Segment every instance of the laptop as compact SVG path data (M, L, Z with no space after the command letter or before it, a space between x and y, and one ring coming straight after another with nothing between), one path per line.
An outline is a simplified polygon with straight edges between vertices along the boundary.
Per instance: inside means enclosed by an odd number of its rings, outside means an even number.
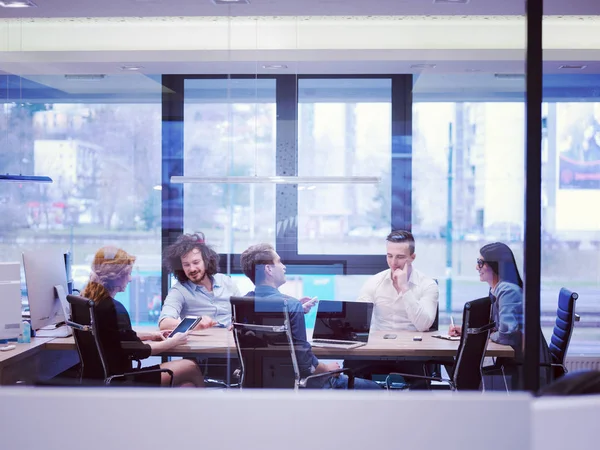
M311 345L315 347L352 349L366 345L368 340L373 310L373 303L365 302L343 301L319 300L314 330Z

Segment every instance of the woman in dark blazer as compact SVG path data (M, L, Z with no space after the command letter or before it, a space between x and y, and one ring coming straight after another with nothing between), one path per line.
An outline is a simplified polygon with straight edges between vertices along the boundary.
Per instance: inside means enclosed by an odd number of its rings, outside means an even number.
M128 312L123 305L113 298L119 292L123 292L131 280L131 271L136 258L123 250L115 247L103 247L95 253L90 280L80 295L95 302L96 306L95 310L98 324L102 324L98 332L100 341L106 355L108 368L111 374L136 371L132 367L131 359L144 359L173 348L187 341L187 334L178 333L172 337L166 337L171 331L138 333L133 330ZM163 363L152 368L170 369L173 373L173 386L201 387L204 385L202 373L195 361L185 359ZM170 385L170 376L166 373L141 373L135 376L135 383L161 385ZM102 366L85 364L83 377L92 378L101 378Z
M492 303L491 320L496 323L496 327L490 335L490 340L497 343L511 346L515 352L515 358L497 358L494 365L498 369L502 368L506 374L512 375L512 388L518 388L521 375L523 359L522 344L524 325L523 300L523 283L518 270L514 255L510 248L504 243L496 242L482 246L477 262L476 269L479 274L480 281L486 282L490 287L489 295ZM548 346L544 337L540 331L540 360L542 364L540 371L540 382L542 387L549 382L549 375L548 364L550 360ZM450 335L459 336L461 332L461 326L451 326L449 330Z

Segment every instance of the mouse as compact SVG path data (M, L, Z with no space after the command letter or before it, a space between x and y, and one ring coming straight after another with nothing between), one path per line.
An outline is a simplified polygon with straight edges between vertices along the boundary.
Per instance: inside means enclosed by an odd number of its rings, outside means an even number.
M413 341L422 341L422 337L420 336L414 336L413 339Z
M13 350L17 347L13 344L10 344L3 347L0 347L0 351L8 351Z

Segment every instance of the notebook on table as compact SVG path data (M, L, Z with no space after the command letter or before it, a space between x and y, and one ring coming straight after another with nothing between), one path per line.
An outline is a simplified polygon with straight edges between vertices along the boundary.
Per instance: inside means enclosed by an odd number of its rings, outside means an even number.
M364 302L319 300L313 336L311 343L313 347L336 348L352 349L363 346L367 343L369 335L373 309L373 303Z
M452 336L448 335L434 334L436 335L432 335L432 337L446 340L455 341L460 341L461 337L459 336Z

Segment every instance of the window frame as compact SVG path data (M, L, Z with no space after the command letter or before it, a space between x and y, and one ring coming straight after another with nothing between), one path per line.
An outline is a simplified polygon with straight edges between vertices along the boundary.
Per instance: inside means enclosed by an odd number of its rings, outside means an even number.
M184 86L186 80L203 79L275 79L276 86L276 176L296 176L299 156L298 139L299 81L305 79L391 79L391 148L390 157L391 179L391 228L411 230L412 218L412 103L413 74L382 74L290 75L243 75L205 74L200 75L163 75L162 120L162 251L183 232L183 215L184 193L183 184L170 184L170 177L184 174L184 109L185 97ZM387 268L383 241L381 254L351 255L325 254L298 254L298 233L297 222L292 226L276 231L275 247L284 262L291 265L321 265L342 264L344 275L371 275ZM276 222L287 217L298 217L298 186L277 184L276 189L275 215ZM220 254L220 268L227 268L228 273L241 273L240 254ZM162 273L162 298L166 297L169 287L169 274Z

